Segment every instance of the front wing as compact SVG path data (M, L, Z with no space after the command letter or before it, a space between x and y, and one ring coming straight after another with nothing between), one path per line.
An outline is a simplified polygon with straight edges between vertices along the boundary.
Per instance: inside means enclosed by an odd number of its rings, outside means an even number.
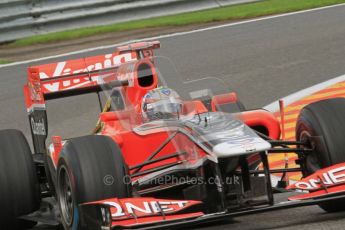
M266 205L253 207L235 211L225 210L221 212L206 214L203 213L203 206L207 205L200 201L190 200L173 200L159 199L148 197L143 197L119 199L116 198L88 203L80 204L81 216L81 222L84 229L91 229L110 230L120 228L129 228L152 229L167 228L191 225L244 215L268 211L313 205L331 201L337 199L345 199L345 163L341 163L322 169L290 186L286 189L303 191L297 195L289 197L287 201L279 202L272 205Z
M110 216L112 215L110 206L99 203L97 204L81 205L81 218L83 229L98 230L129 229L158 229L190 226L227 219L235 217L269 211L315 205L337 199L345 199L345 190L341 194L337 193L337 195L323 196L322 198L303 200L294 200L277 203L271 206L269 205L256 208L238 210L234 212L227 211L208 214L204 214L201 212L192 212L181 214L170 214L172 215L161 214L143 217L133 216L125 221L119 221L113 220Z

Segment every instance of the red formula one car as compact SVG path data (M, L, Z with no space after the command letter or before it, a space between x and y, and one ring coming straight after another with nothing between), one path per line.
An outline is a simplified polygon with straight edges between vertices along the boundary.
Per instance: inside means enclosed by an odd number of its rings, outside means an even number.
M280 140L281 130L280 123L273 114L261 109L246 111L234 92L227 91L226 83L216 78L205 78L197 80L189 80L180 77L175 71L168 68L168 59L154 57L153 50L160 47L160 42L144 42L121 47L111 54L30 67L28 71L28 81L24 88L25 101L29 117L34 150L33 155L23 134L16 130L0 130L0 207L1 229L8 228L19 219L42 221L49 224L59 222L67 229L157 228L189 225L252 213L317 204L327 211L345 210L345 152L345 146L343 142L345 135L345 99L334 99L317 102L306 106L300 113L296 127L296 141ZM51 135L51 144L46 143L48 136L48 125L45 101L90 93L97 94L103 108L93 132L80 137L70 138ZM268 154L288 153L298 154L297 168L269 169ZM287 172L302 172L303 179L288 186L285 178ZM276 192L291 192L291 196L283 202L275 202ZM272 184L272 174L280 173L279 188ZM55 215L46 215L47 210Z

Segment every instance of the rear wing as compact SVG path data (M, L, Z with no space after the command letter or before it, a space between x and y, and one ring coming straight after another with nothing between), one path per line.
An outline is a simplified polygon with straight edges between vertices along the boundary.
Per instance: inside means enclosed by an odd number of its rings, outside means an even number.
M160 48L160 41L153 41L151 42L145 42L130 44L116 48L115 52L110 54L95 56L72 60L29 67L28 70L28 80L23 90L24 92L25 103L29 118L35 153L46 153L45 141L47 137L48 129L45 101L53 99L102 91L104 82L111 82L120 86L128 84L128 80L123 80L116 79L115 70L122 64L135 61L153 56L153 49Z

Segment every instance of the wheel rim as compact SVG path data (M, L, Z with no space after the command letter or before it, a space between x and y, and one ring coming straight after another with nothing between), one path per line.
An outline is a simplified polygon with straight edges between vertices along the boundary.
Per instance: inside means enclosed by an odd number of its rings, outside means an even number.
M59 202L61 210L61 214L65 223L69 226L71 226L73 221L74 207L74 201L72 192L72 188L70 178L66 168L65 167L61 167L59 175L58 183L59 187Z
M312 153L307 155L306 160L306 168L308 172L308 174L311 174L321 169L320 161L319 160L316 153L314 152ZM304 130L305 131L301 132L299 140L303 142L309 143L306 145L313 149L315 149L315 145L311 139L311 135L308 131Z

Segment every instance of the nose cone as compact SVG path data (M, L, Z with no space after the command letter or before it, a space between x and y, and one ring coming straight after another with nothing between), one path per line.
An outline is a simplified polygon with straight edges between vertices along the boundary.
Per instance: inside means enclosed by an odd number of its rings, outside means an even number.
M217 156L219 158L223 158L237 156L249 154L255 152L260 152L265 151L271 148L271 144L259 137L252 137L248 138L230 140L218 144L213 147L213 151Z

